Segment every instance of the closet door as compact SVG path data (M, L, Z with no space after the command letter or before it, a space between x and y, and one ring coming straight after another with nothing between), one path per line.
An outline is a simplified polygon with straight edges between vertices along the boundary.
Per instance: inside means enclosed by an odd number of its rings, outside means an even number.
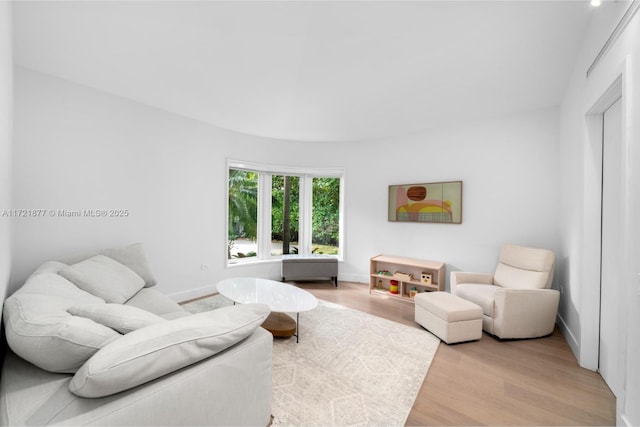
M622 146L622 132L621 99L618 99L603 115L602 213L601 280L600 332L599 353L599 372L615 395L619 396L620 384L620 369L618 359L620 342L619 341L621 327L618 314L624 288L622 280L623 275L623 253L622 242L624 238L623 221L623 174L624 168Z

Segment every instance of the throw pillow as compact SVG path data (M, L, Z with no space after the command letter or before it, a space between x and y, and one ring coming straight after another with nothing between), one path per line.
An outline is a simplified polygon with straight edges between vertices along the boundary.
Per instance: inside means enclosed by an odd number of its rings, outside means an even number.
M142 243L135 243L124 246L116 247L99 250L95 250L68 256L58 259L61 262L68 265L75 264L97 255L103 255L113 259L126 266L142 277L145 281L145 287L150 287L156 285L156 280Z
M121 304L125 302L141 289L144 287L144 281L140 276L124 265L104 255L98 255L73 265L64 268L57 274L59 274L73 283L80 288L111 303Z
M156 285L156 280L142 243L135 243L126 246L106 249L100 251L100 255L104 255L117 261L126 266L138 274L145 282L145 287L150 287Z
M107 303L108 304L90 304L70 307L67 311L72 315L90 319L95 322L111 328L123 334L155 324L167 321L161 317L154 314L138 308L124 305Z
M72 283L55 273L40 273L30 276L25 285L5 301L3 309L4 313L5 334L8 344L15 353L32 364L50 372L75 373L92 355L109 342L123 336L114 330L85 318L72 316L67 313L67 308L73 305L103 305L104 301L80 289Z
M70 391L78 396L91 398L102 397L132 388L202 360L224 350L252 334L263 322L270 312L269 306L261 304L246 304L222 308L149 326L132 332L112 342L101 349L82 366L74 376L69 385Z

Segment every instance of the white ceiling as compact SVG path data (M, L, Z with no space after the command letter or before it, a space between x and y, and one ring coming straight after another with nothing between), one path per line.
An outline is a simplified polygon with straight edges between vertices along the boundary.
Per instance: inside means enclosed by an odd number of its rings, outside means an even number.
M74 2L70 1L14 2L14 53L16 64L60 77L228 129L273 138L315 141L344 141L377 138L417 132L442 125L559 105L591 12L588 1L548 1L202 1Z

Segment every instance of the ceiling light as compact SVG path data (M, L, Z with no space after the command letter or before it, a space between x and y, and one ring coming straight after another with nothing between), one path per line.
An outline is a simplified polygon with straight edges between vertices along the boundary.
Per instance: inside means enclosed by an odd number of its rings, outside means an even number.
M596 7L601 5L601 0L591 0L590 3L592 6Z

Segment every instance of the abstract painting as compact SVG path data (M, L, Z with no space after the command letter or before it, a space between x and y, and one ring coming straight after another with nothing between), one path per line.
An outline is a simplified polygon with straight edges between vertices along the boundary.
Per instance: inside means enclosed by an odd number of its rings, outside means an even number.
M452 181L448 182L441 182L417 184L395 185L389 185L389 203L388 220L394 222L414 222L460 224L462 220L462 181Z

